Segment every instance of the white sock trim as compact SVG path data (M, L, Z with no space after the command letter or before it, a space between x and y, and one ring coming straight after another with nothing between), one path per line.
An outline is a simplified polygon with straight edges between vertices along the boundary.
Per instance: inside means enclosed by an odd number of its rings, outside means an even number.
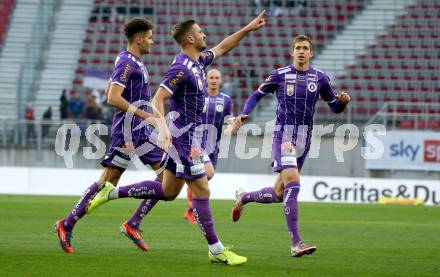
M114 189L110 191L109 196L109 200L115 199L119 198L119 188L115 187L117 188L114 188Z
M211 253L215 255L219 254L224 251L224 246L221 241L219 241L211 245L208 245L208 247Z

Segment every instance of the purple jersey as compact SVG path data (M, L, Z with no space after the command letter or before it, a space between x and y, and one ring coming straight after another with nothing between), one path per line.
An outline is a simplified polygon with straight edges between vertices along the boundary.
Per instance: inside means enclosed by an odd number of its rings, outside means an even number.
M149 83L149 76L146 68L142 61L139 58L128 51L122 51L117 57L115 63L115 69L111 77L111 84L116 84L125 88L121 96L130 103L133 103L140 100L149 101L151 96ZM144 120L134 115L129 129L132 133L132 139L135 143L149 136L151 132L151 128L149 127L142 128L137 131L131 131ZM124 121L126 113L120 110L118 110L114 116L112 125L111 134L112 136L123 137ZM140 108L146 111L148 107L144 105Z
M202 148L206 149L206 145L214 146L214 150L218 148L218 144L221 138L223 124L226 117L232 116L232 102L231 98L227 95L223 93L220 93L215 96L212 96L208 94L205 95L205 100L203 109L202 114L202 124L209 124L214 126L217 131L217 136L208 141L208 132L204 132L203 139Z
M317 69L311 67L306 71L300 71L295 69L293 65L289 65L272 71L270 75L258 89L259 92L263 94L275 93L278 101L276 116L276 125L282 127L278 130L275 130L274 137L282 138L285 125L297 126L306 125L310 133L313 126L313 117L315 110L315 105L320 95L327 103L332 103L337 101L335 93L330 83L329 77L323 72Z
M126 116L125 112L118 110L113 119L111 133L111 144L106 153L105 159L100 163L106 167L114 167L118 168L123 172L130 162L130 156L126 153L122 152L120 149L130 150L132 147L136 148L143 145L142 150L149 150L138 158L145 164L153 164L160 161L163 155L163 151L149 142L149 137L151 133L151 128L147 126L134 131L132 130L141 123L142 119L136 116L132 117L130 126L124 126ZM151 96L148 81L148 73L146 68L140 59L128 51L124 51L119 54L115 62L115 69L111 77L111 83L116 84L125 88L121 96L130 103L135 103L140 100L149 101ZM148 107L145 104L139 107L146 111ZM124 127L127 128L128 133L124 133ZM130 137L131 136L131 141L127 141Z
M202 52L198 61L194 61L190 57L183 53L177 54L166 75L160 86L164 87L171 95L171 110L179 114L179 118L171 118L176 128L181 129L186 127L190 129L178 137L173 137L173 144L186 145L192 145L193 141L194 133L195 128L202 124L202 115L205 99L205 95L207 94L205 68L213 62L215 58L214 52L210 50ZM174 133L172 128L169 130Z

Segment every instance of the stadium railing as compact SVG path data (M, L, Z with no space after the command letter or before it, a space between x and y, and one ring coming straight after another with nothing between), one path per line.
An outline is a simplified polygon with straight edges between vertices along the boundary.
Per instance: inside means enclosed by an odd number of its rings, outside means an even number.
M384 104L376 114L368 121L366 125L373 124L382 124L388 128L386 129L410 129L425 130L440 131L440 104L423 105L418 103L389 102Z

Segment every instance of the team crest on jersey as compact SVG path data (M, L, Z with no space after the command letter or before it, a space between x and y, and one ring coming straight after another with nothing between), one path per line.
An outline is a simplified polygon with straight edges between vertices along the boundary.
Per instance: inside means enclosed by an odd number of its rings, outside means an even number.
M223 112L224 108L224 106L222 105L216 105L216 111L219 112Z
M287 96L292 96L294 94L295 86L294 84L287 84L286 88L286 92Z
M309 91L311 92L315 92L317 89L317 84L314 82L309 82L307 86Z

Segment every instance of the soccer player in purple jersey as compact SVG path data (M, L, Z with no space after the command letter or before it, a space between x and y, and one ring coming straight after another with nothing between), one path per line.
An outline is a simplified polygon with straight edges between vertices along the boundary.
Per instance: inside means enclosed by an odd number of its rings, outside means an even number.
M114 71L109 82L108 90L108 103L118 109L113 119L111 131L111 145L106 153L105 158L101 163L104 168L101 177L88 188L78 202L65 218L57 221L54 227L57 233L61 247L67 253L74 253L71 243L72 233L75 224L86 214L86 205L99 189L100 185L108 181L116 185L130 161L129 150L142 145L150 147L146 154L139 157L141 161L156 170L160 168L160 162L163 155L163 151L148 141L152 129L148 126L135 130L133 129L143 121L153 115L147 112L147 106L136 106L136 102L140 100L149 101L151 97L148 72L140 57L149 53L153 42L152 36L153 24L147 19L135 18L128 21L124 26L124 30L128 45L127 50L120 53L116 58ZM147 246L142 240L142 236L139 230L132 228L125 222L121 227L121 231L128 236L143 250L147 252ZM134 112L134 116L128 127L129 134L125 134L124 121L128 114L129 109ZM158 179L161 180L162 176L158 174ZM127 142L127 136L132 138Z
M250 95L241 114L236 119L236 123L240 124L245 120L256 105L265 95L275 93L278 101L275 130L273 136L272 150L274 157L273 170L279 173L274 187L268 187L252 192L246 192L241 189L237 191L237 199L232 211L233 222L239 220L245 204L252 202L263 203L278 203L283 202L285 217L291 240L291 256L298 257L315 252L316 247L304 243L300 237L298 225L298 208L297 199L300 188L300 172L310 147L313 124L313 118L316 102L320 96L327 102L333 112L338 113L342 112L350 100L350 96L344 92L336 95L330 83L329 77L323 72L310 66L310 60L313 55L313 47L311 39L303 34L293 38L291 53L293 60L292 64L272 71L270 75L258 89Z
M202 114L206 92L206 84L205 67L238 45L240 41L249 33L259 29L265 25L264 11L242 29L226 38L215 47L206 51L205 34L197 23L193 20L188 20L175 25L173 29L173 36L181 49L181 53L177 54L166 75L152 101L154 110L158 117L162 117L164 113L164 105L168 98L171 98L171 110L180 114L172 118L173 122L169 124L170 129L165 125L159 124L158 145L167 151L167 156L173 156L173 151L177 151L178 156L167 160L166 167L162 184L156 181L146 181L127 186L116 188L107 182L91 201L88 206L89 212L106 202L113 199L130 197L157 200L171 200L176 199L186 181L193 193L193 211L198 224L208 243L208 256L210 261L214 263L224 263L230 265L239 265L246 262L248 258L237 255L224 246L217 236L214 226L209 201L210 192L203 162L199 134L203 132L197 127L202 125ZM185 130L177 136L179 130Z
M210 69L207 73L207 93L205 96L202 114L202 124L208 124L214 127L215 132L211 134L209 130L207 130L203 133L202 142L202 149L209 152L203 154L203 160L205 167L205 171L209 181L214 176L219 152L219 145L222 133L223 125L225 121L227 122L233 120L232 115L232 99L227 95L219 91L222 82L221 73L218 69ZM197 223L193 214L192 199L192 191L188 187L187 198L188 207L184 213L184 217L189 223L193 224Z

